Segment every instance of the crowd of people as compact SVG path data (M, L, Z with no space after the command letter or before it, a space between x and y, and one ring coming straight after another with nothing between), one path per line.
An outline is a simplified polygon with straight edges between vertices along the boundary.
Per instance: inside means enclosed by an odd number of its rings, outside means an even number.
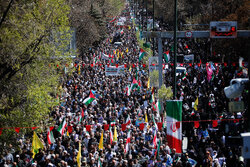
M111 167L136 167L145 166L149 167L184 166L213 166L217 167L232 166L244 166L244 160L241 155L241 147L238 141L234 143L232 136L236 136L245 131L245 111L234 113L229 112L228 107L229 100L225 97L223 90L229 83L232 78L239 77L245 77L240 68L235 66L230 67L223 64L215 64L209 61L209 65L196 63L191 66L187 64L182 65L187 68L186 73L177 76L177 99L183 101L182 121L218 120L218 126L213 126L211 121L201 121L199 126L195 127L193 122L182 122L182 136L188 140L182 154L177 154L175 148L170 148L166 136L166 127L159 128L157 132L157 139L161 141L159 152L155 155L156 149L153 144L154 133L156 130L153 121L165 123L165 115L154 110L150 100L152 93L157 93L157 89L147 88L148 76L148 71L139 60L139 45L136 36L136 24L132 23L133 17L127 4L126 11L116 18L118 21L121 16L126 18L125 27L117 26L115 20L106 25L110 36L97 47L90 50L75 60L75 70L72 75L65 74L62 85L62 93L60 97L60 105L51 111L50 117L54 119L55 125L52 132L56 141L51 144L48 143L46 131L38 136L45 146L33 157L31 152L32 148L31 138L25 138L18 141L20 145L20 152L10 148L0 159L1 166L29 166L52 167L56 166L65 167L78 166L77 157L80 143L81 147L81 166L88 166L93 167L101 165ZM126 66L124 74L113 76L107 76L105 72L105 66L116 66L116 64ZM164 83L167 87L173 85L172 80L173 66L169 65L164 70ZM128 96L126 87L132 84L134 78L140 80L139 89L133 89ZM65 120L68 126L63 134L59 133L58 128ZM96 99L86 106L84 101L92 93ZM245 102L245 109L247 106L247 94L244 90L242 96L237 100ZM208 79L207 68L212 68L214 77ZM144 129L140 128L139 123L144 122L147 116L148 122ZM111 141L110 134L117 131L117 140ZM128 130L130 130L130 137L129 149L126 148L126 141L128 137ZM114 36L118 35L120 45L114 45ZM170 49L171 39L168 39L164 50ZM103 132L103 149L99 149L99 144ZM126 124L129 116L131 123L124 129L121 124ZM198 109L194 110L194 103L198 97ZM184 46L185 40L179 40L179 46ZM238 119L236 122L228 119ZM102 56L108 54L108 58ZM108 124L108 128L103 127Z

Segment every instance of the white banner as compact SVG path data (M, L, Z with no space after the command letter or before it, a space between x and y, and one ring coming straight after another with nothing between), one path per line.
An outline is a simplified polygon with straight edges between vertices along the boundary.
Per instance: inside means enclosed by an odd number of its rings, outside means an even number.
M105 75L108 76L113 76L124 75L125 74L125 70L124 65L118 66L119 67L113 66L109 66L109 68L106 64L105 69Z
M102 54L102 59L107 60L109 60L109 56L103 53Z

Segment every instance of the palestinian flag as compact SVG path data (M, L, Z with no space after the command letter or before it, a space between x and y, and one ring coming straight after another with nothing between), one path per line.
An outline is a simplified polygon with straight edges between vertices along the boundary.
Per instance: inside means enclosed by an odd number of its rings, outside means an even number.
M62 124L59 126L57 130L59 131L61 135L63 135L65 130L67 126L66 120L64 119Z
M140 62L146 53L142 48L140 48L139 59Z
M113 135L112 130L110 125L109 130L110 142L111 146L112 145L113 139Z
M124 153L127 153L129 150L129 145L131 138L130 131L129 129L127 136L126 144L125 148Z
M83 102L85 105L89 105L91 103L95 100L95 96L93 94L91 90L90 93L89 97L84 100Z
M171 149L175 148L176 149L176 153L182 153L182 122L181 124L182 118L182 101L177 100L169 101L171 100L167 101L166 100L167 122L167 140Z
M164 51L164 55L163 53L166 63L167 63L170 61L170 57L169 50L165 52Z
M130 90L132 90L138 87L138 83L136 79L133 79L133 81L131 85Z
M54 140L53 132L51 130L53 129L48 128L47 133L47 139L49 144L55 143L55 138Z

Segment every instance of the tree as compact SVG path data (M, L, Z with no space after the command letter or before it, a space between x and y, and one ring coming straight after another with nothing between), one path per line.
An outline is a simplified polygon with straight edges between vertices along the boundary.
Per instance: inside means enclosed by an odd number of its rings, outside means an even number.
M69 55L72 53L68 50L70 35L70 30L68 17L70 8L66 0L19 0L12 3L10 7L8 3L1 3L1 14L5 15L5 20L1 20L0 55L0 115L0 127L24 127L41 126L48 121L50 109L57 104L56 94L59 93L59 80L61 76L60 68L61 64L70 62ZM1 144L11 143L15 144L17 135L13 135L13 130L5 130L0 137ZM22 130L19 134L24 134L28 130ZM3 150L4 147L0 146Z
M72 27L76 28L77 43L77 47L80 53L78 54L82 54L88 51L89 47L92 47L106 37L107 31L106 26L106 22L112 20L112 18L120 13L124 6L125 0L96 0L86 1L72 0L71 7L72 9L70 13L70 23Z
M171 89L171 87L166 88L165 84L164 83L158 91L159 98L164 100L165 101L171 99L173 97L173 93Z
M159 87L159 71L157 70L155 70L149 73L150 81L150 86L153 87Z

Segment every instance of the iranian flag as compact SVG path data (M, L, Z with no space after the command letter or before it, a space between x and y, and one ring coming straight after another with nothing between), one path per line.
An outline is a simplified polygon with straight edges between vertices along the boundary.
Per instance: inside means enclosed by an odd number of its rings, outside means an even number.
M157 130L154 131L153 144L155 150L157 146Z
M164 51L164 55L163 53L165 60L167 64L170 60L169 50L165 52Z
M140 47L139 60L140 62L144 56L146 52L141 48Z
M116 124L115 120L111 121L110 124L111 126L115 126Z
M52 129L48 128L47 133L47 139L49 144L55 143L55 138L54 140L53 132L51 131L53 128Z
M153 120L154 125L156 130L158 130L158 127L156 123L154 118L154 114L152 114Z
M131 93L130 86L126 86L126 95L129 96L130 96Z
M64 118L62 125L61 123L57 130L59 131L61 135L63 135L67 125L66 121Z
M113 135L112 130L110 125L109 130L110 142L111 146L112 145L113 139Z
M159 139L157 149L155 153L157 159L159 156L161 143Z
M116 19L116 17L115 17L109 22L111 23L115 21Z
M102 167L102 163L101 162L100 157L99 155L98 162L98 167Z
M84 110L82 108L81 114L78 118L78 123L81 123L82 119L83 121L84 115Z
M131 122L130 117L129 114L126 120L126 123L124 124L129 125Z
M131 85L130 90L132 90L138 87L138 83L136 79L133 79L133 81Z
M154 96L154 93L152 93L150 101L152 104L152 109L153 111L157 111L157 107Z
M182 153L182 114L182 101L176 100L172 100L174 101L168 101L166 102L167 126L167 140L171 149L175 148L176 149L176 153Z
M182 78L182 80L186 80L186 76L189 74L186 72L184 72L184 74Z
M158 99L156 105L157 116L160 116L160 112L161 108L160 101Z
M95 100L95 96L93 94L91 90L90 93L89 97L84 100L83 102L85 105L89 105L91 103Z
M130 131L129 129L127 136L126 144L125 148L124 153L127 153L129 150L129 145L131 138Z

